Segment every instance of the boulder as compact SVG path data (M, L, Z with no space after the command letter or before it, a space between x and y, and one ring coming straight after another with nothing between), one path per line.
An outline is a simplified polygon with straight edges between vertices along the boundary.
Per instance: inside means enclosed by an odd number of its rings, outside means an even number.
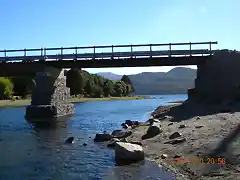
M142 143L139 141L131 141L128 143L135 144L142 146Z
M130 120L126 120L125 123L126 124L129 126L132 126L133 124L134 123Z
M173 125L173 122L172 122L167 125L169 126Z
M196 125L195 128L198 129L203 127L203 125Z
M187 125L183 124L178 127L180 128L185 128L186 126Z
M70 137L66 139L65 142L65 143L70 144L74 143L74 137Z
M153 122L160 123L160 120L158 119L153 119L155 118L151 119L148 120L150 124L151 124L155 123Z
M114 130L111 135L115 138L125 138L131 135L133 133L130 131L126 131L118 130Z
M116 142L120 142L120 140L116 138L111 139L108 143L107 146L108 147L115 147Z
M143 141L145 139L146 139L154 137L162 132L161 126L160 123L158 123L154 122L148 129L146 134L142 136Z
M144 153L143 148L139 145L128 143L120 142L116 142L115 147L115 160L117 165L124 165L129 164L143 160L144 160Z
M182 134L178 132L175 132L169 136L169 139L172 139L177 138L182 136Z
M128 125L124 123L124 125L122 126L124 129L128 129L130 127Z
M112 139L112 135L105 133L103 134L96 134L95 138L94 139L95 142L99 142L108 141Z

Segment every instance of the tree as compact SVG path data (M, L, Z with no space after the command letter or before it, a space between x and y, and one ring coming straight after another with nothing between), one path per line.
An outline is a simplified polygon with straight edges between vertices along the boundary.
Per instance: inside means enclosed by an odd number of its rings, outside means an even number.
M0 99L8 99L12 96L13 92L14 85L13 84L10 79L2 77L0 77Z
M70 89L70 93L71 95L75 95L82 94L84 90L85 81L84 77L79 69L75 68L70 69L67 73L67 78L66 83L67 87L71 88Z
M111 80L107 80L104 82L103 89L103 93L105 97L112 96L114 95L114 82Z
M122 81L117 81L114 85L115 96L120 97L125 96L126 92L126 84Z
M91 96L93 93L93 85L91 81L89 80L88 80L84 88L85 92L89 95Z
M12 82L14 86L14 93L15 95L24 97L28 95L29 94L31 94L33 89L35 88L36 84L34 78L35 77L29 76L13 76L15 77L11 77L10 79Z
M128 90L128 94L127 95L134 92L135 91L131 81L129 77L127 75L123 75L121 79L121 82L122 80L125 84L129 85Z

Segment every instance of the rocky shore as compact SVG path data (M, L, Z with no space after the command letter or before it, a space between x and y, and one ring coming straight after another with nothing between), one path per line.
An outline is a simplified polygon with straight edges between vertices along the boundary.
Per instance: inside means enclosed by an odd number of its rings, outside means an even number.
M110 134L106 135L106 131L103 135L96 135L95 141L106 141L108 147L115 147L115 156L128 157L124 160L130 160L130 162L134 160L140 160L147 158L153 161L176 174L177 179L205 180L224 179L240 179L240 124L240 112L238 112L240 104L232 104L228 106L196 103L187 101L182 104L158 107L151 115L150 119L144 123L129 120L121 125L127 130L117 130Z

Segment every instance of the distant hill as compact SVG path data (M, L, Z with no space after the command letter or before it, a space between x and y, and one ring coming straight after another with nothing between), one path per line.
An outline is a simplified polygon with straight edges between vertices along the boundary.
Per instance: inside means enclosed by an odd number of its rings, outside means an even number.
M177 67L167 72L144 72L139 74L133 75L129 75L129 77L135 89L135 93L133 94L144 95L148 95L169 94L176 94L187 93L187 89L189 88L193 88L197 70L195 69L185 68L181 67ZM121 75L119 75L112 73L97 73L97 74L106 78L114 80L118 80L121 79Z
M111 80L120 80L122 77L122 75L115 74L110 72L98 72L100 73L95 73L98 75Z

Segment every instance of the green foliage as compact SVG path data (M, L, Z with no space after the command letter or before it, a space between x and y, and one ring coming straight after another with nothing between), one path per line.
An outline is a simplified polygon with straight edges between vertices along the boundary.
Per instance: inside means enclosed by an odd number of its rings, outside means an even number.
M123 75L121 79L121 81L123 81L126 85L127 83L127 94L133 93L135 91L133 87L132 83L130 79L127 75Z
M10 99L13 94L13 90L14 86L10 79L2 77L0 77L0 99Z
M106 96L104 97L113 96L118 96L118 97L122 96L126 96L132 92L133 88L130 80L127 76L123 76L122 81L114 81L106 79L101 76L95 74L91 74L86 71L77 69L72 69L67 72L67 85L70 89L71 91L71 95L77 95L84 94L85 96L92 97L101 97Z
M75 68L72 68L72 69L68 71L66 76L67 78L66 84L70 89L70 93L71 95L75 95L82 94L84 90L85 81L84 77L79 69Z
M36 84L34 78L35 77L27 76L18 76L20 77L14 76L16 77L12 77L9 79L13 82L14 86L14 95L18 96L25 97L30 94L31 94L33 89L35 88Z

